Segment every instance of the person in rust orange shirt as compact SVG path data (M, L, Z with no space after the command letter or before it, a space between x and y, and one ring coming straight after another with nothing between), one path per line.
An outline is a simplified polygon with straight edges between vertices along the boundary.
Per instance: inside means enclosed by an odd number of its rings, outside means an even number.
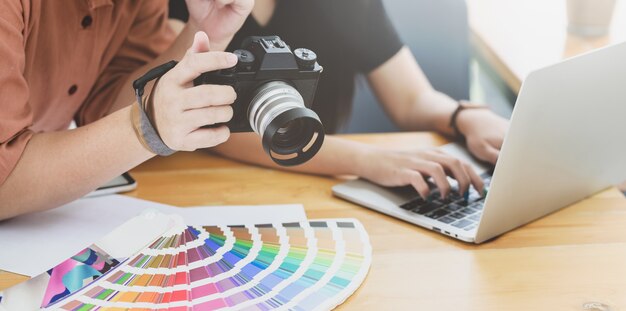
M188 0L187 4L192 12L190 20L177 37L169 27L167 21L167 2L162 0L127 1L85 0L48 1L42 0L4 0L0 5L0 220L27 213L53 208L80 197L115 177L154 156L137 135L131 119L131 105L135 100L131 82L149 69L172 59L181 61L160 79L152 96L152 120L162 141L171 149L188 151L214 146L228 140L228 128L200 129L205 125L227 122L232 116L232 107L236 95L232 87L211 85L193 87L192 80L203 72L232 67L238 61L235 55L223 51L250 12L254 0ZM72 120L76 121L78 128L67 130Z

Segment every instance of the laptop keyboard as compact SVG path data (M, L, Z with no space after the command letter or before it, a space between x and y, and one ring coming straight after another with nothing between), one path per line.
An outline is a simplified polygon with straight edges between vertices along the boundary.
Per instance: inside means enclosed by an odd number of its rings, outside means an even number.
M441 199L439 191L434 184L430 183L431 191L427 199L423 199L419 195L415 198L399 206L401 208L412 212L441 222L468 231L475 229L479 223L484 205L484 197L477 192L474 188L470 188L469 195L467 201L457 190L459 189L454 184L451 192L446 199ZM491 175L486 173L481 176L487 189L491 181Z

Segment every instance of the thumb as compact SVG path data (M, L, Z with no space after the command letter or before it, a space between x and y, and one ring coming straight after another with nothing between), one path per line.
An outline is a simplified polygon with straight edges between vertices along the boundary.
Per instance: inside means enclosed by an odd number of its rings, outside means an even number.
M499 156L499 149L496 148L488 144L484 147L484 152L482 156L483 160L484 160L492 164L496 164L497 161Z
M209 39L206 33L201 31L195 33L192 45L191 46L188 51L192 53L199 53L208 52L209 50Z

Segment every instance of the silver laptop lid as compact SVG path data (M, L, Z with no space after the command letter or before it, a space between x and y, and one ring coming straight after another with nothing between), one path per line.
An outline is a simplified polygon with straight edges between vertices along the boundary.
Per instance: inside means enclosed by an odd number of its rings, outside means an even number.
M514 109L511 125L501 152L476 238L477 243L487 240L582 199L620 182L626 180L626 42L568 60L532 73L525 80Z

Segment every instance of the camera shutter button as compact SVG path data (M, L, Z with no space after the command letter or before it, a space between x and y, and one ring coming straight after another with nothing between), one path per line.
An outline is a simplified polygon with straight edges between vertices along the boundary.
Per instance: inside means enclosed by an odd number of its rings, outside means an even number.
M233 52L238 58L238 62L236 66L240 71L252 71L255 60L254 54L247 50L239 49Z
M317 60L317 55L312 51L308 49L304 48L299 48L295 50L294 49L294 54L296 57L297 62L300 67L306 69L313 69Z

